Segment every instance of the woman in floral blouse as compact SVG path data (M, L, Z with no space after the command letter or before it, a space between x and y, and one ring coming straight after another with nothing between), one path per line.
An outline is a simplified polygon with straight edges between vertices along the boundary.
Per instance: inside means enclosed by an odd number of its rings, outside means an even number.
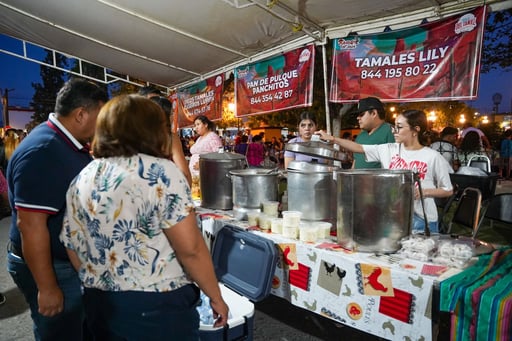
M168 143L167 120L161 108L153 102L142 97L124 95L110 100L99 113L92 148L95 158L72 182L67 194L68 211L65 216L61 238L84 286L84 300L88 324L96 339L105 340L131 339L138 340L198 340L199 318L196 308L199 298L199 287L210 299L216 326L224 326L227 321L228 308L221 295L209 252L197 226L189 187L183 174L169 158L166 152Z

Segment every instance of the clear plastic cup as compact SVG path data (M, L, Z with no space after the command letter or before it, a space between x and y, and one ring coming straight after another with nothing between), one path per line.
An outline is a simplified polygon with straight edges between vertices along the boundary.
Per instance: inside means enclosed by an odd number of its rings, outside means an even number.
M277 201L267 201L262 204L263 208L263 212L268 215L272 217L278 217L278 212L279 202Z
M317 228L317 238L320 239L330 239L330 235L332 224L328 222L316 222L312 224Z
M260 212L256 211L250 211L248 212L247 213L247 217L249 226L258 226L259 224L259 218Z
M307 242L312 243L316 242L317 238L317 233L318 229L315 226L307 224L301 224L299 228L299 240L303 242Z
M294 227L298 229L299 227L300 222L302 214L302 212L298 211L284 211L282 212L283 220L283 228L286 227Z
M282 234L283 230L283 219L281 218L272 218L271 221L271 232L274 233L278 234Z
M293 239L298 239L299 233L299 228L294 226L285 226L283 225L282 231L282 235L285 237Z
M263 230L271 230L271 217L268 215L264 213L260 213L258 218L259 222L259 227Z

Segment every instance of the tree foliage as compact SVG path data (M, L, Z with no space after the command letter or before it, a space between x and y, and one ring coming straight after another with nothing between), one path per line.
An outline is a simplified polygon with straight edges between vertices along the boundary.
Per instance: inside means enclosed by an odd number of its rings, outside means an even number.
M234 104L234 77L232 73L229 78L224 81L222 99L222 119L215 122L217 127L223 129L230 127L237 127L241 128L241 120L236 117L230 104Z
M27 129L29 130L48 119L49 113L53 112L54 110L57 93L63 85L65 81L65 72L54 68L41 65L40 69L40 73L42 84L32 82L31 84L35 91L30 104L34 109L34 113L31 117L31 122L27 125ZM54 56L55 56L55 65L64 69L67 65L67 61L65 57L58 53L54 53L49 50L45 50L47 54L43 61L48 64L52 65Z
M484 73L499 69L503 69L503 71L508 71L512 70L512 40L511 36L512 26L512 9L508 9L502 11L492 12L487 19L484 38L484 44L482 54L481 72Z

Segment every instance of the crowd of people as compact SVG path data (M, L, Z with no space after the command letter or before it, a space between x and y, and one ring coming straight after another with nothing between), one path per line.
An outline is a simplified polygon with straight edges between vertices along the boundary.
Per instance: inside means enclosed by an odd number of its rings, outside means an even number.
M486 157L491 163L491 169L487 172L494 172L504 179L510 179L511 175L510 171L512 158L512 129L505 130L494 149L487 137L482 130L474 127L469 123L464 125L463 129L459 132L457 128L449 126L442 130L438 139L431 143L430 147L442 154L445 159L449 162L455 172L464 166L468 166L471 159L475 157Z
M9 233L7 264L9 272L30 306L35 340L81 339L86 338L117 340L130 338L162 340L173 334L181 340L198 340L199 317L196 308L200 289L209 297L216 328L227 324L228 308L221 295L210 255L199 229L194 212L194 197L200 197L200 156L226 148L213 123L207 116L197 116L194 121L195 138L187 141L174 132L170 101L158 91L149 87L142 88L138 94L122 95L110 99L102 88L87 80L73 79L66 83L57 95L54 113L25 137L13 129L7 129L0 143L0 194L12 218ZM437 210L434 199L450 196L454 191L449 174L466 165L473 155L484 155L491 145L482 131L469 125L461 132L455 127L445 127L436 141L429 141L427 117L423 111L408 110L398 114L393 124L386 123L384 105L377 97L360 99L355 112L361 131L355 139L349 133L340 138L319 130L314 114L306 111L300 114L296 136L266 138L264 133L252 135L250 129L240 130L234 140L233 151L246 156L249 167L288 167L292 161L329 163L333 161L285 150L285 144L315 141L314 136L339 146L343 168L409 169L415 172L423 190L415 189L413 231L423 231L427 222L431 232L438 232ZM499 170L504 178L511 177L512 130L505 131L501 141ZM0 305L6 298L0 293Z

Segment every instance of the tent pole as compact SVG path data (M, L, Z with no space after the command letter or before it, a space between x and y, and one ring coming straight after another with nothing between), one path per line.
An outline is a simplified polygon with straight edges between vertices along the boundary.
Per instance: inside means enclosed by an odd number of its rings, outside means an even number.
M327 64L326 49L325 42L322 46L322 55L323 67L324 89L324 94L325 92L324 99L325 103L326 123L326 130L328 134L332 134L331 129L331 122L329 106L329 96L327 80L328 79L327 74Z

